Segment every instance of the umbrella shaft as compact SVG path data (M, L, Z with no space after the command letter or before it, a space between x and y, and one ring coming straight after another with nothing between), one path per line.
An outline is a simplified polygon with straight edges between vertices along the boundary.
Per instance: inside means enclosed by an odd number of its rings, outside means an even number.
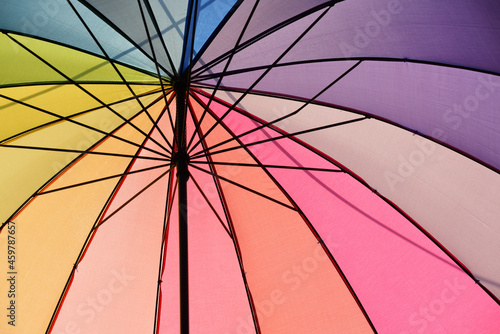
M174 86L176 94L176 139L177 151L175 161L177 167L178 187L179 221L179 267L180 289L180 334L189 334L189 291L188 268L188 238L187 215L187 182L189 177L188 166L188 159L186 145L186 86L181 81Z

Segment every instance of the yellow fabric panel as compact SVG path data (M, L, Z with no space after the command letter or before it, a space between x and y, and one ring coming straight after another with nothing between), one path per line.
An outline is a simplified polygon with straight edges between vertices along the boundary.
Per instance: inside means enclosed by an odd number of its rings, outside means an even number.
M7 96L16 100L19 100L34 106L62 116L67 116L94 108L103 106L79 88L71 84L64 85L51 85L29 86L4 88L0 89L0 94Z
M59 119L53 116L42 113L36 110L2 98L0 98L0 141L22 132L38 126Z
M149 75L144 73L127 67L119 64L116 64L116 66L121 75L124 77L127 82L137 82L154 83L158 83L159 85L159 81L157 77Z
M79 253L100 212L119 179L112 179L38 196L17 215L14 220L18 227L17 234L18 246L16 251L19 259L17 263L17 278L19 282L17 300L18 324L15 328L15 333L41 333L45 331ZM130 162L130 158L107 157L92 155L86 155L60 176L50 185L49 190L91 179L101 178L109 175L123 173ZM115 139L109 138L100 145L98 150L134 154L138 148ZM116 132L116 136L129 137L130 141L141 142L141 135L128 124ZM7 249L5 233L0 235L0 246L3 253ZM4 306L9 302L7 295L1 294L0 301ZM0 291L5 291L7 281L3 279L0 283ZM24 318L30 321L20 321Z
M23 48L13 41L6 34L0 34L0 67L2 70L0 77L0 86L16 84L27 82L54 82L67 81L63 77Z
M123 82L118 74L111 64L105 59L98 57L70 48L44 41L28 37L16 35L10 35L22 44L65 75L78 82L89 81ZM126 81L153 82L158 82L158 79L151 76L124 66L119 66L118 69L124 77Z
M134 95L130 91L128 87L124 84L82 84L81 86L86 90L103 102L109 104L117 101L121 101L125 99L134 98ZM157 86L145 85L131 85L132 90L134 91L137 96L152 92L157 91L161 88Z
M102 104L81 89L76 86L71 84L65 85L49 85L31 86L0 88L0 94L44 110L53 113L66 117L78 113L92 109L102 107ZM83 85L89 92L105 103L113 105L109 106L118 113L127 118L138 113L141 109L140 105L124 84L117 85ZM141 98L145 107L160 95L154 94ZM151 86L139 85L137 89L141 94L150 92L155 90ZM6 103L4 108L12 108L15 110L19 107L15 104ZM120 103L121 101L127 99L131 100Z
M11 101L6 99L0 98L0 141L20 133L54 121L60 121L60 118L52 116L32 108ZM72 118L75 120L98 128L104 131L110 131L116 128L122 120L111 111L106 108L102 108L95 116L99 118L99 122L92 121L88 122L88 118ZM112 105L113 110L117 112L127 119L141 111L136 100L132 100ZM139 98L146 107L159 97L156 94L146 96ZM21 86L14 89L17 90L22 90ZM34 102L32 100L27 100L26 103ZM96 110L89 112L94 114ZM64 114L60 116L72 116ZM0 94L4 90L0 89Z

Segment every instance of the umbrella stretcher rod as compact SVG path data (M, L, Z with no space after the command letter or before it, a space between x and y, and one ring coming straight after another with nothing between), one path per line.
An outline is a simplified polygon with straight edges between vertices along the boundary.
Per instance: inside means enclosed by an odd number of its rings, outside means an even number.
M186 85L181 81L175 83L174 88L176 95L176 134L177 152L174 159L177 168L178 188L179 220L179 267L180 289L180 334L189 334L189 307L188 274L188 241L187 218L187 182L189 177L188 166L188 158L186 144Z

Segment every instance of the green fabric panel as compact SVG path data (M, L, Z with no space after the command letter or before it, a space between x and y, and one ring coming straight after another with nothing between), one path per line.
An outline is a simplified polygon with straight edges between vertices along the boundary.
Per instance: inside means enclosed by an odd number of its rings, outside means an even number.
M40 57L72 80L78 82L123 82L116 70L109 61L77 50L52 43L24 36L10 35L33 53ZM118 69L126 81L137 82L159 82L154 77L124 66L118 65ZM44 82L51 82L45 78ZM39 60L39 62L48 67ZM55 70L52 71L57 74Z
M60 75L12 40L6 34L0 34L0 67L1 71L0 80L0 86L13 85L23 83L59 82L65 82L64 77Z

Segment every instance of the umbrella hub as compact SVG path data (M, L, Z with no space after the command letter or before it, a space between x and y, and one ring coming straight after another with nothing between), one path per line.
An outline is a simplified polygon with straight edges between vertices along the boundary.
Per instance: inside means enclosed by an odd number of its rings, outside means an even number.
M178 151L173 154L172 158L172 162L177 168L177 173L178 177L181 174L187 176L185 177L189 177L188 166L190 159L190 158L187 152L183 151Z

